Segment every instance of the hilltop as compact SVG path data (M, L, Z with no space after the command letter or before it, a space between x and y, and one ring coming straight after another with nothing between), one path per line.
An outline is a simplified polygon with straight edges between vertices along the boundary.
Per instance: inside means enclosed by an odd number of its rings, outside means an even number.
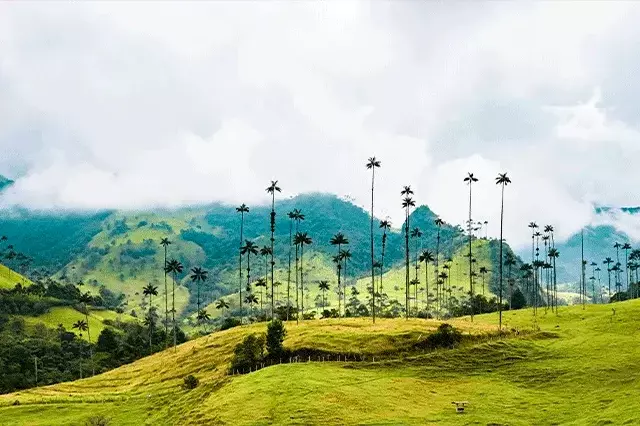
M640 300L616 303L614 316L609 305L588 305L584 310L580 307L560 307L558 315L541 311L535 321L530 309L505 313L506 328L516 330L500 337L495 334L497 314L477 315L474 324L467 317L450 321L467 336L458 348L424 352L419 345L440 323L435 320L380 319L375 326L367 319L340 319L287 323L288 334L283 344L291 350L319 350L334 361L315 361L271 366L249 374L231 376L227 373L234 346L247 334L264 331L264 324L255 324L215 333L180 345L175 353L171 349L92 378L0 396L0 416L7 425L49 425L81 423L92 415L104 415L119 425L155 424L316 424L325 423L358 424L372 422L384 418L387 422L409 424L433 424L506 423L515 425L561 423L594 424L638 422L640 402L630 397L640 391L640 373L635 366L640 360L635 338L639 330ZM199 386L189 392L180 388L183 378L191 373L200 380ZM450 402L461 400L470 401L465 415L457 415ZM250 401L250 409L237 409Z

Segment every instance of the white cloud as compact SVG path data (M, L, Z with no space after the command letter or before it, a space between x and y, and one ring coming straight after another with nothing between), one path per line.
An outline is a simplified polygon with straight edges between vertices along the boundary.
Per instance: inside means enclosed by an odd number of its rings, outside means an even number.
M399 188L413 183L418 203L427 202L448 221L460 224L467 216L467 188L461 180L469 170L482 179L474 189L474 217L490 220L490 234L498 234L499 191L492 181L498 172L508 171L514 183L506 191L505 236L515 244L527 244L529 220L555 224L560 239L592 220L592 203L640 205L635 192L640 176L634 164L638 149L638 121L616 116L616 111L630 111L640 100L640 91L621 94L617 88L634 82L635 75L615 65L637 52L639 7L632 3L558 3L470 4L463 10L447 3L418 2L230 3L108 2L80 4L0 3L0 145L7 154L0 161L0 172L20 178L4 202L35 207L136 207L216 201L264 202L264 189L272 178L280 180L285 196L315 189L354 197L359 205L369 206L369 174L363 164L373 154L384 163L377 176L377 215L400 221ZM616 49L624 41L624 56Z

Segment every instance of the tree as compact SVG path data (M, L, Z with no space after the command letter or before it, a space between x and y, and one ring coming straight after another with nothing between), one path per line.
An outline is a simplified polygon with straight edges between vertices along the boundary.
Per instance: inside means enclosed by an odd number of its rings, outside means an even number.
M264 281L265 289L267 292L267 298L268 296L268 259L272 252L271 248L268 246L264 246L260 249L259 253L264 259L265 272ZM262 299L261 302L261 310L263 310L262 303ZM272 288L274 284L272 280ZM272 295L273 297L273 292Z
M248 293L245 299L245 302L250 305L250 308L253 314L253 306L258 303L256 296L250 293Z
M304 320L304 287L303 260L304 246L312 244L312 240L311 239L306 232L297 232L294 241L296 245L300 247L300 283L302 304L301 305L301 310Z
M603 261L604 266L605 264L607 268L608 278L608 295L610 299L611 297L611 274L612 268L611 270L610 264L614 262L613 261L612 258L608 257Z
M415 206L415 203L411 197L413 193L410 186L404 186L401 192L401 196L403 196L402 208L405 208L405 222L404 226L405 234L405 312L407 320L409 316L409 296L410 276L409 261L410 257L409 244L410 211L410 208Z
M165 325L165 348L168 347L168 313L169 313L168 306L168 298L167 275L167 270L166 272L167 264L167 254L168 246L173 243L167 238L162 238L160 242L164 249L164 262L163 267L164 275L165 297L165 317L164 321Z
M483 294L483 298L485 295L485 276L488 272L488 270L485 266L481 266L479 269L479 273L481 274L482 280Z
M249 208L243 203L238 207L236 208L236 212L240 213L241 217L240 230L239 258L239 307L242 316L242 302L243 304L242 291L243 280L242 271L242 246L244 239L243 235L244 219L244 214L249 212Z
M425 275L427 307L427 313L430 309L429 302L429 288L428 267L428 263L435 260L433 253L428 250L425 250L420 254L419 261L425 263Z
M326 306L326 291L328 291L330 287L328 281L324 280L320 280L318 284L319 288L322 292L322 296L323 304L322 308L324 312Z
M82 332L87 331L88 331L89 325L88 327L88 322L84 320L77 320L72 326L73 329L77 329L79 332L80 337L82 337ZM80 363L80 379L84 378L83 377L82 370L82 363Z
M626 275L625 280L626 278L626 288L628 292L630 288L629 285L629 250L633 247L627 242L623 244L621 248L625 251L625 257L626 261L625 263Z
M380 265L380 278L379 289L382 294L383 288L383 283L382 279L383 275L384 261L385 253L387 238L387 232L391 227L391 222L388 220L384 220L379 223L379 228L383 229L382 242L381 258Z
M260 278L255 282L255 287L259 287L261 288L260 293L260 307L261 311L264 311L263 304L263 292L262 288L266 289L267 285L266 279L264 278Z
M270 217L270 227L271 235L270 239L271 247L270 246L271 252L271 305L272 319L275 318L274 293L274 267L275 263L274 258L274 244L275 220L276 216L275 207L275 192L281 192L281 188L277 186L278 181L271 181L270 186L266 188L266 192L272 195L272 201Z
M91 339L89 317L89 310L88 305L92 303L93 299L91 295L87 292L81 294L79 298L79 302L83 305L83 307L85 318L87 335L90 346L90 356L92 367L92 375L95 375L95 367L93 363L93 349L91 345Z
M289 239L288 262L287 287L287 297L286 320L289 321L291 303L290 302L290 295L291 273L291 260L293 241L293 223L296 218L296 209L295 209L287 213L287 217L289 218L289 223L290 227L289 232Z
M552 281L553 297L553 301L557 315L558 310L557 295L557 291L556 268L556 260L559 256L559 251L554 247L549 249L548 255L550 259L552 266ZM598 264L593 263L594 266ZM552 307L553 310L553 304Z
M200 312L200 284L207 280L208 276L208 272L200 267L195 267L190 270L192 274L190 278L192 282L196 283L197 289L197 312Z
M229 304L223 299L219 299L216 303L216 309L223 310L229 309Z
M438 311L440 310L440 306L439 281L438 277L439 273L439 253L441 237L441 228L444 222L441 218L437 217L434 221L434 223L437 227L437 237L436 244L435 263L434 272L436 279L436 298Z
M338 282L338 291L339 305L340 303L340 292L342 291L341 280L342 261L341 252L341 246L349 243L348 239L341 232L337 232L330 240L330 244L337 247L337 254L333 258L334 263L336 263ZM340 304L338 310L340 315Z
M373 298L372 299L372 319L375 324L375 285L374 258L374 239L373 235L374 219L374 191L375 173L375 169L381 167L381 163L375 156L368 159L366 166L366 168L372 170L371 191L371 202L370 225L370 249L371 269L372 291Z
M152 296L158 296L157 287L149 283L143 288L143 295L149 297L149 317L151 317L151 312L153 308L152 303ZM150 356L152 353L152 344L153 322L149 320L149 350Z
M472 222L472 183L479 181L472 172L468 172L464 180L469 186L469 230L468 228L469 236L469 278L471 301L474 297L473 292L472 259L472 228L471 230ZM473 302L471 305L471 320L473 323Z
M344 264L344 266L343 271L344 269L343 291L342 293L345 310L346 312L346 293L347 275L348 271L347 269L348 263L352 257L351 251L348 249L344 250L343 248L340 253L340 257ZM375 266L375 261L374 263L374 268Z
M416 308L416 315L418 310L417 305L418 300L417 296L417 292L419 283L418 273L419 267L419 252L418 245L423 234L417 226L416 228L412 229L411 234L411 238L413 238L415 242L415 263L414 267L415 271L415 275L413 280L415 281L414 286L414 297Z
M172 275L173 280L172 299L172 317L173 333L174 347L174 351L176 350L177 342L177 334L175 316L176 311L175 308L175 289L177 278L177 274L182 273L184 268L182 264L178 261L172 258L167 264L166 268L166 272Z
M299 315L300 309L298 277L299 265L299 245L295 243L295 238L294 236L295 254L295 271L296 275L295 279L296 291L296 322L299 323ZM299 234L299 227L301 221L305 220L305 215L298 209L294 209L295 216L294 219L296 223L295 235Z
M266 345L268 356L274 361L281 358L284 352L283 343L287 333L283 322L278 318L270 321L267 327Z
M501 186L501 206L500 229L499 269L499 327L501 330L502 318L502 305L503 289L503 272L502 268L503 256L503 244L504 240L503 235L504 211L504 190L507 185L511 183L510 179L507 175L507 173L499 173L495 180L496 184ZM483 292L484 290L484 274L483 276Z

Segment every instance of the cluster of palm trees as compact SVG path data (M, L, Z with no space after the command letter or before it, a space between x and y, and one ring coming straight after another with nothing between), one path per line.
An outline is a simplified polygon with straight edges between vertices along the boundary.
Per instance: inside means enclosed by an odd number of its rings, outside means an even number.
M602 261L607 273L607 285L606 287L601 284L601 269L596 262L592 261L589 265L591 268L591 275L588 279L591 283L591 298L594 303L604 303L604 293L606 288L607 296L609 300L623 300L626 298L635 298L639 297L640 278L637 273L640 268L640 249L633 249L631 245L627 242L623 243L615 242L613 246L616 250L615 260L611 257L607 257ZM587 298L588 291L586 287L585 271L588 263L583 256L582 265L582 278L580 282L580 298L583 303ZM620 250L624 250L624 266L620 261ZM612 275L614 280L612 289ZM624 271L624 278L621 277Z
M557 313L558 305L558 300L556 266L556 260L561 254L555 246L554 233L554 227L551 225L545 225L540 233L540 226L535 222L530 222L528 226L531 229L532 235L531 263L524 263L520 268L525 285L525 292L530 304L534 307L534 314L536 314L539 306L544 305L545 310L550 309ZM543 240L543 251L540 250L540 240Z

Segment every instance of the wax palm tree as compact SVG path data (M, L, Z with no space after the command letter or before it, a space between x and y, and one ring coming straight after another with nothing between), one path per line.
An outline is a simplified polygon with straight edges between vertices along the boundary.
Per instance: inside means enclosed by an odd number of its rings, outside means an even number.
M229 309L229 304L223 299L219 299L216 303L216 309L218 309L224 311L227 309Z
M240 228L240 233L239 256L239 267L238 271L239 277L239 307L242 316L242 302L243 304L242 291L243 280L242 271L242 246L244 239L243 230L244 232L244 215L249 212L249 208L244 203L236 208L236 212L240 213L241 217Z
M374 324L376 315L375 312L375 292L374 249L374 239L373 235L374 223L374 193L375 173L375 169L381 167L381 163L375 156L369 158L366 164L366 168L372 172L371 189L371 202L370 225L370 248L371 270L372 293L373 297L372 306L372 317Z
M92 303L93 299L91 295L87 292L80 294L79 301L83 306L84 313L87 327L86 329L89 343L91 346L91 339L89 317L89 309L88 305ZM90 345L90 356L92 367L92 375L95 375L95 368L93 364L93 349Z
M409 294L410 276L409 261L410 257L409 244L410 212L410 208L415 206L415 203L410 196L413 192L410 186L404 186L401 192L401 196L404 196L402 203L402 206L405 210L405 222L404 226L405 230L405 297L406 317L408 320L410 308L409 301Z
M172 298L172 318L173 332L174 348L174 352L177 345L177 337L175 315L176 312L175 307L175 288L177 280L177 274L182 273L184 268L182 264L178 260L172 259L168 261L166 269L167 273L172 274L173 281Z
M263 288L266 289L267 287L267 282L265 278L260 278L255 282L255 287L259 287L260 289L260 310L264 312L263 303Z
M340 292L344 290L341 285L341 275L342 265L341 250L341 246L349 243L348 239L341 232L337 232L330 240L330 244L337 247L337 253L332 260L336 263L338 282L338 295L340 299ZM339 307L339 315L340 313L340 305Z
M622 246L622 244L616 241L613 247L616 249L616 260L617 264L620 264L619 251L619 250ZM617 290L620 285L619 268L615 270L615 286Z
M343 297L343 303L345 307L345 312L346 310L346 292L347 278L347 274L348 270L347 269L348 263L351 259L352 258L352 254L349 249L345 249L347 250L341 250L340 255L340 257L344 264L344 269L343 267L344 272ZM375 266L375 261L374 263L374 268Z
M472 172L468 172L464 180L469 186L469 241L469 277L470 293L472 301L473 299L473 288L472 265L471 261L472 257L472 232L471 228L472 218L472 183L479 181ZM471 304L471 320L473 323L473 304Z
M81 319L81 320L76 321L72 326L73 329L77 329L79 331L79 335L81 338L84 331L88 331L89 327L87 321ZM84 378L83 377L82 370L82 362L80 362L80 379Z
M437 230L436 248L435 257L434 274L436 278L436 299L439 305L438 282L439 266L439 255L441 236L441 229L444 222L441 218L437 217L434 221L435 226L436 224Z
M382 242L381 258L380 265L381 263L380 270L380 278L379 289L381 293L383 290L383 284L382 279L383 275L384 261L386 247L387 237L387 232L391 227L391 222L388 220L382 220L379 225L379 228L383 229Z
M265 289L267 293L267 300L268 298L268 283L269 265L268 267L269 257L272 252L269 246L264 246L260 249L259 254L263 257L264 261L265 273L264 279L265 283ZM262 303L261 305L261 310L263 310ZM273 286L273 281L272 283L272 288Z
M245 299L245 302L250 305L251 312L254 313L253 306L258 303L256 296L250 293L248 293Z
M621 292L621 284L619 279L619 275L621 270L621 264L620 262L616 262L611 270L613 271L611 272L615 272L616 279L616 283L615 285L616 289L616 293L617 293Z
M300 305L299 300L299 284L298 279L299 275L298 270L299 272L299 245L295 243L295 237L299 232L300 223L305 220L305 215L298 209L294 209L294 221L296 222L294 238L295 254L295 268L296 302L296 321L298 324L299 320Z
M417 227L416 227L412 229L410 236L414 239L415 245L415 267L414 265L415 272L415 276L414 278L418 279L418 275L419 263L418 265L419 257L420 253L419 252L418 245L423 234L419 228Z
M429 290L428 267L428 263L434 261L434 257L433 253L428 250L425 250L420 254L419 261L425 263L425 280L427 299L427 313L430 309L429 302Z
M625 261L626 277L626 286L627 292L629 289L629 250L633 247L627 242L623 244L621 248L625 251L625 255L626 263Z
M206 325L211 319L210 314L205 310L207 309L203 309L198 311L196 319L199 324L206 324L204 328L206 333L207 328Z
M322 307L323 312L325 311L326 305L326 291L328 291L330 287L328 281L324 280L322 280L318 282L319 288L322 292L322 298L323 302Z
M151 320L151 313L153 308L152 303L152 296L158 296L157 287L149 283L143 288L143 295L149 298L149 316ZM149 320L149 353L152 354L152 346L153 326L153 322Z
M538 227L537 223L535 222L530 222L528 226L532 231L532 265L535 257L534 253L535 245L535 236L536 230Z
M253 255L258 255L259 251L257 246L254 242L249 240L245 240L245 244L241 249L241 255L247 255L247 281L246 292L250 292L251 288L250 283L251 282L250 275L250 257L253 253ZM245 302L247 299L245 297Z
M608 291L609 299L611 296L611 274L612 268L611 270L610 264L614 262L612 258L608 257L603 261L604 266L605 264L607 268L608 278Z
M545 225L544 230L544 232L548 234L550 237L550 245L551 247L555 247L554 238L554 227L551 225Z
M277 185L279 181L271 181L271 185L265 189L267 193L271 194L272 198L272 207L270 215L270 227L271 235L270 239L271 247L270 245L271 251L271 303L272 319L276 318L275 317L274 296L274 268L275 264L274 257L274 238L276 218L275 205L275 192L281 192L281 188Z
M485 266L481 266L479 269L479 272L482 278L483 296L485 296L485 276L488 272L488 270Z
M191 281L195 283L197 287L197 312L201 311L200 310L200 284L207 280L208 276L208 272L200 267L195 267L191 269L192 276L190 277Z
M304 320L304 281L303 264L303 260L304 246L312 244L312 240L306 232L297 232L294 241L295 244L300 247L300 277L301 297L302 301L301 310L303 318Z
M288 262L287 287L287 301L286 320L288 321L289 319L291 303L290 302L290 295L291 273L291 261L293 241L293 223L296 219L298 213L297 208L287 213L287 217L289 218L289 223L290 227L289 231L289 239Z
M165 327L165 348L168 347L168 316L169 312L168 307L168 298L167 275L166 269L167 263L167 256L168 246L173 243L167 238L162 238L160 242L164 249L164 262L163 267L164 275L165 297L165 321L164 319Z

